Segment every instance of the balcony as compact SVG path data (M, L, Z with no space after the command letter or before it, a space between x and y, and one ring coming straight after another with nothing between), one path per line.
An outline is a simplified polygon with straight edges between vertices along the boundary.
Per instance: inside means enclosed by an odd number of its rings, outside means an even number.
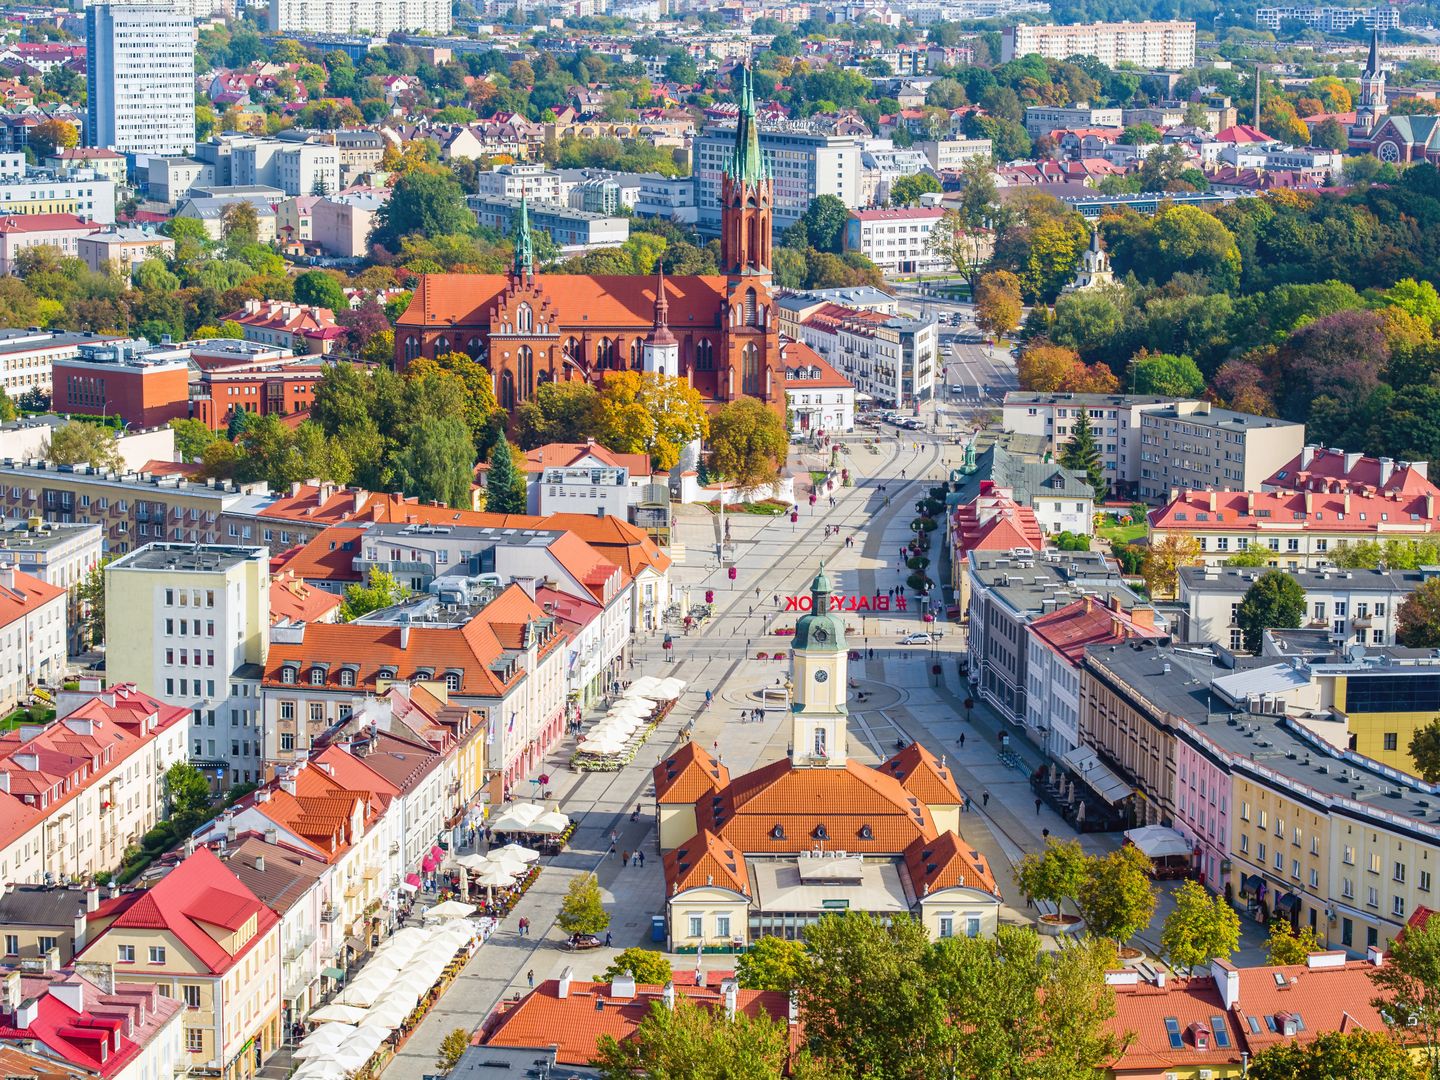
M339 907L333 904L327 904L322 908L321 917L322 923L333 923L338 920L341 914Z
M362 872L363 879L367 881L372 881L381 875L381 868L373 864L365 866Z
M1352 618L1352 626L1356 629L1370 629L1375 623L1375 617L1367 614L1365 615L1357 615Z
M359 878L347 884L343 894L346 899L352 899L360 895L362 888Z

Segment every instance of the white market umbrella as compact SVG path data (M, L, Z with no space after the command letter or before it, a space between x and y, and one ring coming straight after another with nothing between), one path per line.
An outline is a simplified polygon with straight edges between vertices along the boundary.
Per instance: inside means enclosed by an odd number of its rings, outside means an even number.
M538 851L513 842L505 845L497 850L490 853L492 858L497 855L525 863L531 863L537 861L540 855Z
M394 973L393 969L372 972L366 969L362 973L334 999L341 1004L364 1007L368 1007L384 993L393 978ZM326 1028L336 1026L327 1024Z
M601 723L605 720L620 717L628 717L645 718L652 712L654 707L651 703L628 699L617 703L601 717Z
M677 700L687 685L685 681L674 677L668 677L660 680L654 693L667 701Z
M660 704L660 702L648 697L627 692L616 705L621 705L629 703L639 704L647 709L652 710Z
M557 811L551 811L544 814L533 823L528 831L538 835L561 835L570 825L570 819L564 814Z
M343 1080L347 1075L347 1071L328 1057L322 1058L315 1058L309 1059L292 1075L291 1080Z
M503 865L498 863L487 862L476 874L474 880L477 885L488 888L505 887L514 883L516 875Z
M602 756L614 755L623 752L624 744L620 739L601 739L581 744L578 748L581 752Z
M483 853L473 852L459 856L454 860L457 865L467 870L477 870L485 863L486 857Z
M666 680L650 675L645 675L633 681L625 693L644 696L659 688Z
M374 1055L379 1046L390 1033L386 1030L373 1026L368 1028L361 1028L356 1038L336 1050L333 1059L335 1063L347 1073L358 1072Z
M395 1029L413 1012L420 996L420 992L411 992L398 987L371 1008L366 1019L361 1025L361 1030L379 1028L387 1032Z
M542 805L531 803L515 803L501 810L491 824L492 830L498 832L510 832L525 831L526 827L535 821L544 811Z
M355 1024L365 1016L366 1010L359 1007L335 1003L331 1003L320 1008L311 1013L305 1018L309 1021L322 1024L337 1022L345 1024Z
M356 1032L357 1028L350 1024L337 1022L323 1025L305 1037L295 1051L293 1056L298 1059L327 1055Z
M476 909L473 905L465 904L452 900L446 900L424 911L424 918L428 921L434 919L464 918L474 913Z

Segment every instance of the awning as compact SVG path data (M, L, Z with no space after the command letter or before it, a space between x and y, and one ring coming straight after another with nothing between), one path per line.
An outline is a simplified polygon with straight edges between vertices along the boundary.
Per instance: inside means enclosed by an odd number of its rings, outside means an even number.
M422 861L422 871L426 872L430 872L436 869L439 864L439 860L432 855L426 855Z
M1188 857L1191 853L1191 845L1184 835L1173 829L1157 825L1151 825L1125 831L1125 836L1130 842L1149 858L1154 859L1177 857Z
M421 883L420 874L412 872L405 876L404 883L418 888Z
M1113 805L1133 794L1134 790L1099 760L1093 749L1088 746L1078 746L1063 755L1062 762L1069 768L1088 786L1107 802Z
M430 851L430 856L438 861L442 861L444 859L446 852L440 845L433 845Z
M327 967L321 970L321 975L336 981L343 981L345 977L345 972L341 969L331 967Z
M1275 909L1278 913L1282 911L1286 912L1298 909L1300 901L1298 896L1292 893L1285 893L1278 898L1275 903Z
M1266 886L1263 878L1258 875L1241 875L1241 894L1258 897L1264 892Z
M407 880L400 883L399 888L403 891L411 893L417 892L419 888L418 883ZM412 877L416 877L418 875L409 875Z

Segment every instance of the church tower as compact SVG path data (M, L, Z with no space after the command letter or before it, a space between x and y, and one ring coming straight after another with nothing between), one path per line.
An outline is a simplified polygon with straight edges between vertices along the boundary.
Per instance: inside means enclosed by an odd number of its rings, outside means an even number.
M1360 94L1356 110L1356 122L1352 132L1352 137L1366 138L1376 130L1388 109L1386 98L1385 79L1379 55L1379 29L1373 31L1367 63L1360 80Z
M657 281L653 328L642 346L642 365L645 372L657 372L670 376L679 376L679 342L668 326L669 303L667 295L662 261L657 261Z
M755 397L781 412L785 411L784 368L779 346L778 321L773 318L771 287L772 238L774 206L774 179L762 153L750 69L739 68L738 112L735 144L723 172L721 191L722 210L720 271L726 276L724 359L718 366L715 397L724 403L742 396Z
M1101 245L1098 228L1092 228L1092 235L1090 247L1083 253L1075 278L1065 286L1063 291L1078 291L1113 284L1114 276L1107 253Z
M519 218L515 234L513 276L521 282L526 282L534 274L534 246L530 226L528 210L528 199L526 191L522 188Z
M811 610L797 620L791 651L792 704L791 759L793 767L845 768L847 756L847 705L848 646L845 640L843 615L830 612L833 588L822 564L811 586Z

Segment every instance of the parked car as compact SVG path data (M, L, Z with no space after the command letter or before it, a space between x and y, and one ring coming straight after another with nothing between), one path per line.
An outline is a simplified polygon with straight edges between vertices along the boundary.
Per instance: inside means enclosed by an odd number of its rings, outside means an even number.
M908 635L900 640L900 644L905 645L927 645L931 644L933 639L932 634L925 632L917 632Z

